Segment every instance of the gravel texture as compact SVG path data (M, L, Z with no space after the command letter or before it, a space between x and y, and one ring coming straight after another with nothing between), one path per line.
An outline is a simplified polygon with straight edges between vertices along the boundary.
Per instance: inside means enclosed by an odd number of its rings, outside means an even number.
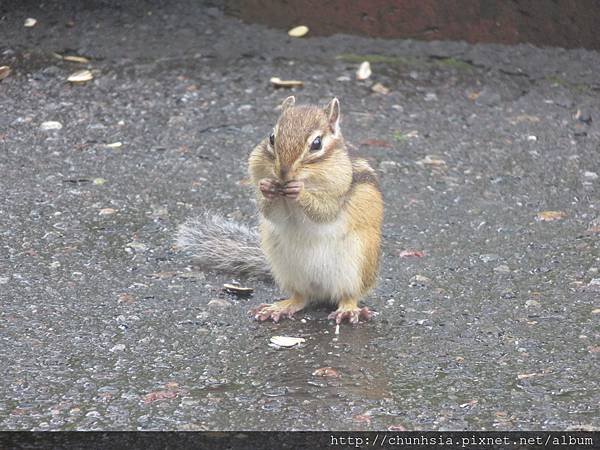
M0 84L0 368L0 428L31 430L148 430L383 429L400 425L407 429L600 429L598 356L600 352L599 178L600 170L600 53L585 50L383 40L344 36L292 39L286 33L226 18L218 5L207 2L62 2L6 1L0 5L0 62L13 70ZM199 270L173 244L178 225L210 208L241 222L255 222L255 204L245 183L247 154L272 128L280 101L291 92L270 87L271 76L303 80L306 86L292 91L300 102L326 102L335 94L341 101L344 134L353 151L369 158L379 172L386 203L383 259L379 286L364 302L380 313L373 322L353 327L343 324L337 337L324 307L279 324L257 324L246 315L251 306L281 297L279 290L266 282ZM276 350L268 345L274 334L306 338L302 347ZM223 292L221 286L234 280L256 289L252 298L239 298ZM80 69L90 69L95 79L79 86L67 83L67 76ZM362 60L370 60L374 75L360 83L354 73ZM51 53L87 56L88 65L59 60ZM332 366L340 377L317 377L314 370ZM22 27L27 16L38 19L34 28ZM389 89L389 94L372 92L375 82Z

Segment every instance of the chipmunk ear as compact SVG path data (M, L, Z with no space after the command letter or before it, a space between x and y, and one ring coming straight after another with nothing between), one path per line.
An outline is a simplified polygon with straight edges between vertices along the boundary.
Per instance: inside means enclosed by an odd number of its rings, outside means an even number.
M340 112L340 106L338 98L333 98L329 103L325 109L326 114L327 114L330 127L333 134L337 134L339 130Z
M289 96L282 102L281 107L282 112L289 108L294 106L295 104L295 97L293 96Z

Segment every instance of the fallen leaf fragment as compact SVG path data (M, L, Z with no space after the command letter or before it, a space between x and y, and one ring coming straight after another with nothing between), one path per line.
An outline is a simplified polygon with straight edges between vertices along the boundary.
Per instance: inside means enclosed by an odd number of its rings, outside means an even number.
M589 225L587 232L592 233L600 233L600 219L594 219Z
M270 340L271 343L279 347L293 347L300 344L305 342L304 338L291 337L285 336L273 336Z
M116 213L116 209L110 208L104 208L99 211L99 215L105 216L107 215L111 215Z
M24 27L28 28L32 28L33 27L37 24L37 20L34 18L27 18L24 22Z
M59 130L63 128L63 126L60 122L56 121L45 121L40 125L40 129L44 131L55 130Z
M291 37L300 37L304 36L308 33L309 29L307 26L301 25L293 28L288 31L288 35Z
M375 83L371 88L372 91L379 94L386 95L390 92L390 89L380 83Z
M250 287L245 287L237 285L229 284L224 284L223 286L223 290L229 293L239 296L247 296L251 295L254 291L254 289Z
M145 395L143 400L145 404L147 404L162 400L175 398L180 394L176 391L168 390L156 391L149 393Z
M131 304L135 303L135 299L133 295L128 293L120 293L118 297L118 303L125 304Z
M371 146L376 147L387 148L391 148L392 144L387 141L378 139L370 139L360 143L360 145Z
M314 376L326 377L331 378L338 378L341 376L338 371L331 367L324 367L317 369L311 374Z
M70 75L67 80L72 83L84 83L93 79L93 75L91 71L86 69L87 70L83 70L77 71Z
M424 252L415 250L404 250L399 253L399 257L421 257L425 256Z
M565 212L561 211L541 211L543 212L539 212L536 216L536 220L539 221L555 221L564 219L567 216Z
M356 415L352 417L352 420L356 422L370 424L371 422L371 418L369 415L363 414L361 415Z
M298 80L282 80L278 77L272 77L270 80L271 84L275 87L280 88L278 87L287 88L302 87L304 83L302 81Z
M62 56L62 59L66 61L78 63L85 64L89 63L91 61L89 59L81 56L69 55L65 55L67 56Z
M477 99L481 94L481 90L480 92L472 91L468 93L467 94L467 98L472 101L478 100Z
M0 66L0 80L2 80L6 78L10 75L11 71L10 67L8 66Z
M401 424L396 424L388 427L388 431L399 431L403 432L408 430Z
M360 65L356 73L356 79L361 81L364 80L368 79L371 75L372 73L369 61L365 61L360 64Z

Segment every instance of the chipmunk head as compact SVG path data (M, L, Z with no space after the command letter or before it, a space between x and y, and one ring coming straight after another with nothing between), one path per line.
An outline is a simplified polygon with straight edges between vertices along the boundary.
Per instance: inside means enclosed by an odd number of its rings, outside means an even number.
M339 126L340 114L340 105L337 98L332 99L325 108L305 105L295 106L295 98L291 96L284 100L281 106L282 112L268 140L267 149L274 158L276 175L283 181L294 179L309 179L312 172L318 172L323 165L317 163L324 162L335 163L336 158L347 158Z

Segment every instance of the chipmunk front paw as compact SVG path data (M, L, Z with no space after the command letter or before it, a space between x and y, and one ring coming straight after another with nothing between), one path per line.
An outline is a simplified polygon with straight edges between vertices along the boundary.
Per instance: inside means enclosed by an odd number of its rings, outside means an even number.
M259 181L259 189L265 198L272 199L276 197L280 194L281 188L280 184L274 179L264 178Z
M291 180L284 185L282 189L282 193L284 197L296 200L304 187L303 181Z

